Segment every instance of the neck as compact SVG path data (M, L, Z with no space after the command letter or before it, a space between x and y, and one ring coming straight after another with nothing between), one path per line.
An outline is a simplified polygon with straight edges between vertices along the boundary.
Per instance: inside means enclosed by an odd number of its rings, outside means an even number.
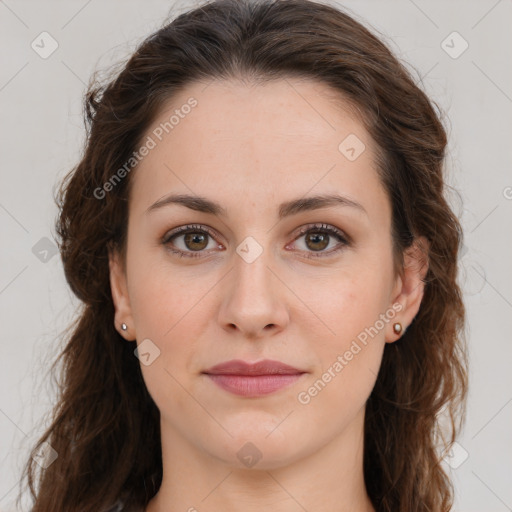
M263 469L243 469L212 457L183 438L162 419L161 423L163 467L163 480L159 491L148 505L146 512L205 512L221 510L225 512L260 512L267 509L276 512L296 512L300 510L309 510L317 512L375 512L366 491L363 474L363 448L364 408L342 434L313 453L298 454L292 462L284 466L277 463Z

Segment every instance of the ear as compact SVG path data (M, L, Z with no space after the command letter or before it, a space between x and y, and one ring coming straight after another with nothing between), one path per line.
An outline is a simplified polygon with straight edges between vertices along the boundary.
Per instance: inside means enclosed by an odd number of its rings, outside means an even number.
M422 236L416 238L412 245L404 253L404 267L400 274L396 279L392 295L392 304L400 304L402 308L388 325L389 332L387 333L386 342L391 343L397 340L402 336L406 329L412 322L419 310L424 292L424 280L428 270L428 256L429 244L426 238ZM393 325L397 322L401 323L402 327L402 333L396 334L393 329Z
M136 338L136 334L128 292L126 273L123 259L117 249L109 249L109 261L110 283L115 312L115 326L117 331L128 341L134 341ZM127 330L122 330L121 326L123 323L127 325Z

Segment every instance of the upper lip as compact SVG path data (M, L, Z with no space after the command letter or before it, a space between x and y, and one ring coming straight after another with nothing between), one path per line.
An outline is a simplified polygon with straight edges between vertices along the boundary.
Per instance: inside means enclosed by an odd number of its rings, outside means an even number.
M232 360L218 364L204 371L203 373L215 375L245 375L249 376L268 375L292 375L306 373L303 371L278 361L270 360L264 360L253 363L246 362L242 360Z

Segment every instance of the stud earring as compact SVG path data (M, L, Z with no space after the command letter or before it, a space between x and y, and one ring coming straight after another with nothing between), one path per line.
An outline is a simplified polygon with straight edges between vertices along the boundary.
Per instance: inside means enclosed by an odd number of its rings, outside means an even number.
M124 323L121 324L121 329L124 331L128 330L127 329L127 325Z
M395 333L396 334L400 334L402 331L402 326L399 322L393 324L393 329Z

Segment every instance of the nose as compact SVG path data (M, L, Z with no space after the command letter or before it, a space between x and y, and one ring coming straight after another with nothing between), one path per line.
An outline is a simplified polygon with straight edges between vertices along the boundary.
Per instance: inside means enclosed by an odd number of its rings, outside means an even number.
M276 334L286 328L289 322L289 313L285 299L285 287L275 275L275 270L270 268L271 261L265 250L255 261L249 263L236 254L233 268L223 289L223 299L219 313L219 321L222 328L231 333L238 332L246 338L251 339L259 339L266 336Z

